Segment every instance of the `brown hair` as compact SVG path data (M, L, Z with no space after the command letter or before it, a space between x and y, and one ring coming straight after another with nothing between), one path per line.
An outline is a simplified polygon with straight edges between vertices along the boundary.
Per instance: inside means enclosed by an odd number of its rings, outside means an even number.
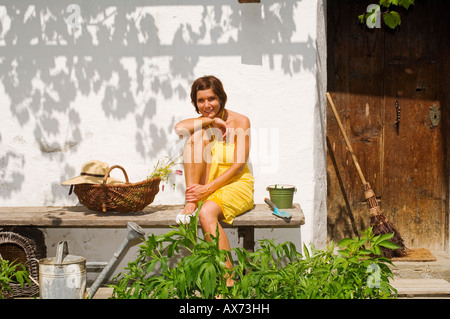
M212 89L217 96L219 100L220 104L220 111L224 109L227 99L227 95L224 90L222 82L214 76L210 75L208 76L204 76L197 79L192 83L190 98L191 96L191 101L195 108L196 112L200 114L197 104L196 99L197 101L197 91L202 90Z

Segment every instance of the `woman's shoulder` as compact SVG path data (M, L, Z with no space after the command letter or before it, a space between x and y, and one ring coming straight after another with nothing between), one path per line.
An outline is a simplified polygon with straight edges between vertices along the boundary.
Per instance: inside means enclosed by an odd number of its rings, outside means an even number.
M248 126L250 125L250 121L249 117L245 115L234 111L228 110L228 111L233 118L233 122L234 121L241 126Z

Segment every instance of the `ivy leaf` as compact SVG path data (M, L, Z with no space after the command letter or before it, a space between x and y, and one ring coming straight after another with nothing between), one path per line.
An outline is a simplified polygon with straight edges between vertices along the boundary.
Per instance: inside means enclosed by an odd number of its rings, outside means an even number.
M391 5L395 5L398 6L400 1L403 1L401 0L380 0L379 3L379 5L383 6L387 8Z
M360 23L364 23L365 19L365 15L363 14L364 15L359 15L358 18L360 22Z
M414 5L414 0L400 0L400 5L402 6L406 9L408 9L410 5Z
M383 6L387 8L391 5L391 1L389 0L380 0L379 3L380 6Z
M401 19L399 14L395 11L390 11L383 14L384 23L392 29L394 29L399 25L401 24Z

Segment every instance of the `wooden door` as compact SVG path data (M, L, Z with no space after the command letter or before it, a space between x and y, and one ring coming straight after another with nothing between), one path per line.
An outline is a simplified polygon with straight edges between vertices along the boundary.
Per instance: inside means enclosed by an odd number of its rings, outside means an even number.
M328 1L328 89L333 98L366 179L370 183L378 198L383 212L393 223L400 232L408 248L444 249L448 235L448 196L449 174L448 165L449 123L449 64L446 59L450 54L447 36L450 24L442 12L449 12L450 3L443 1L416 1L416 5L407 11L399 10L402 17L402 24L396 31L385 28L369 30L365 25L358 23L357 18L373 1L339 1ZM328 238L335 240L354 235L369 226L368 209L364 199L362 185L332 112L329 107L327 112L328 178ZM398 131L394 125L400 109Z

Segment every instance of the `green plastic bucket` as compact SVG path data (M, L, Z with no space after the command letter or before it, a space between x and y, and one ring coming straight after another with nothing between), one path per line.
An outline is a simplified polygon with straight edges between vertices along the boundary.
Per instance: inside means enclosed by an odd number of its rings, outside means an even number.
M287 209L292 208L293 204L293 196L297 191L296 187L292 185L282 184L277 184L273 185L270 185L265 189L269 191L270 199L279 209Z

